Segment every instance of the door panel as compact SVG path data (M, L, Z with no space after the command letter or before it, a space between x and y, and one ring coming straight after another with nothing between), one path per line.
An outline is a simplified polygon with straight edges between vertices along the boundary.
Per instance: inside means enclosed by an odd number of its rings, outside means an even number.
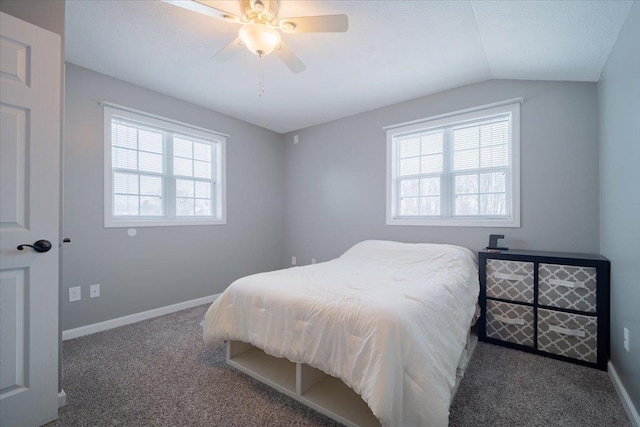
M57 418L58 376L58 309L59 203L61 64L60 36L0 12L0 280L0 425L4 427L19 426L23 427L38 426ZM53 242L53 248L45 253L36 253L30 248L20 251L16 247L21 244L32 244L41 238Z
M26 227L25 217L26 169L26 110L8 105L0 104L0 124L3 140L0 149L0 157L2 161L2 169L0 173L0 191L3 198L0 207L0 223L2 227Z
M9 79L27 86L29 85L29 63L30 57L28 53L28 46L16 40L2 36L0 39L0 47L2 50L2 56L0 59L0 71L4 79Z
M3 368L0 372L0 395L13 394L28 386L27 375L25 368L25 362L28 358L27 341L27 330L25 326L25 311L29 311L25 304L25 275L22 269L0 271L0 341L2 345L0 349L0 356Z

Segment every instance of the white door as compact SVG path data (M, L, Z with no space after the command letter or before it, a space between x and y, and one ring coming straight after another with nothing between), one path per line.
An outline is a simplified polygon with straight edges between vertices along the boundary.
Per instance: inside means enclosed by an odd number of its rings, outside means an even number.
M38 426L57 418L58 372L58 301L60 120L60 91L61 49L60 36L0 12L0 303L0 426L5 427L18 426L23 427ZM20 251L16 248L22 244L32 244L40 240L47 240L52 243L52 248L45 252L37 252L29 246Z

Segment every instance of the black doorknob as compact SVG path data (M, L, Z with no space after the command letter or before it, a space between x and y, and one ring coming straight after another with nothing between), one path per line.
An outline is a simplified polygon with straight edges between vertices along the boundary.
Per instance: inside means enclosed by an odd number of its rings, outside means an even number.
M18 246L17 247L18 250L23 250L25 246L33 248L35 251L41 253L46 252L50 250L52 246L51 242L47 240L38 240L32 245L26 244L22 244Z

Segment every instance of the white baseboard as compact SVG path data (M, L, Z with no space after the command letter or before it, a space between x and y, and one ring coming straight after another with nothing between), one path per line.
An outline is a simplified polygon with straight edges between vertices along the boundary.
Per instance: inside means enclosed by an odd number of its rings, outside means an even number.
M179 303L142 312L109 320L93 324L62 331L62 340L64 341L102 331L107 330L126 325L157 317L186 309L213 302L220 294L212 295Z
M66 405L66 398L67 398L66 394L62 388L61 390L58 394L58 408L60 408Z
M608 365L608 372L617 393L630 420L633 427L640 427L640 418L639 414L626 390L619 377L611 361L609 361L607 367Z

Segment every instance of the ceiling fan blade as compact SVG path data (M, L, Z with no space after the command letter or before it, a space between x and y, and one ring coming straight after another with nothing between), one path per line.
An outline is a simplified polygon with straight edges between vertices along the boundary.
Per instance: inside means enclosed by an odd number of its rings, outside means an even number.
M245 47L241 41L239 37L238 37L221 50L210 58L218 62L223 62L227 60L234 55L240 51Z
M212 2L205 0L161 0L170 4L189 10L205 15L225 20L231 22L240 22L240 19L235 15L225 11L216 8L210 5Z
M338 15L311 16L287 18L281 20L279 24L281 30L287 33L298 33L321 32L346 32L348 29L348 16L343 14Z
M291 71L295 73L299 73L305 70L306 66L288 47L284 42L281 42L279 46L273 51L288 67Z

